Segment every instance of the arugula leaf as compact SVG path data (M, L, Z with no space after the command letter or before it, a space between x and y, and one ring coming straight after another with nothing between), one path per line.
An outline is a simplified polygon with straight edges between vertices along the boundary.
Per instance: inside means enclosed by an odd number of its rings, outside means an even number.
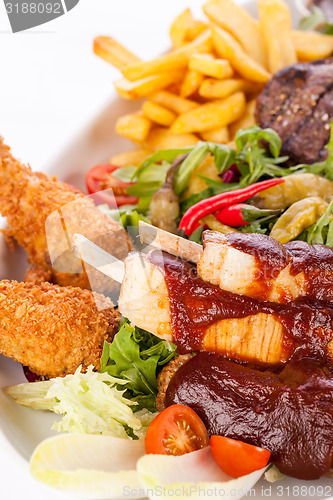
M176 194L180 195L186 188L189 180L192 173L201 163L207 155L209 151L208 143L199 142L197 146L189 153L187 157L180 166L177 170L174 179L174 187Z
M199 226L192 234L189 238L189 240L195 242L199 244L202 244L202 234L204 227L205 226Z
M124 182L132 182L133 175L134 175L137 169L137 167L130 165L131 166L122 167L117 169L112 172L112 176Z
M133 176L132 180L136 180L142 173L145 170L153 164L157 164L162 161L166 161L170 164L179 156L190 152L194 149L194 145L193 147L164 150L161 150L152 155L145 160L137 167L136 171Z
M145 217L145 216L138 212L138 205L124 205L116 209L112 209L106 204L103 205L99 205L98 208L100 210L104 213L118 222L120 222L125 229L131 228L139 226L139 221L143 221L150 224L150 220Z
M155 401L157 393L157 376L162 366L169 362L175 355L176 346L160 339L149 333L136 327L132 327L126 320L110 345L105 341L101 361L101 372L106 372L111 376L121 379L125 385L121 386L126 388L128 393L126 397L140 404L133 409L137 410L143 407L155 412Z

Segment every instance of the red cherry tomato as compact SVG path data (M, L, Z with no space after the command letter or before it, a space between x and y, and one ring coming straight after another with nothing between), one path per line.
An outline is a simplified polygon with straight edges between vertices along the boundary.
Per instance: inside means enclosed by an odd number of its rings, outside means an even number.
M265 449L244 443L244 442L220 436L211 436L210 441L211 451L214 459L217 464L224 472L233 477L236 478L249 474L264 467L268 464L271 454L271 452Z
M178 456L200 449L209 445L209 438L205 426L200 418L191 408L184 405L175 404L167 408L156 417L149 426L146 434L145 443L146 453L151 454L173 455Z
M95 194L95 201L101 203L107 203L112 207L125 205L126 204L135 204L138 202L138 198L131 196L127 194L127 188L135 183L127 183L120 180L113 176L112 173L120 167L108 164L101 164L90 169L86 175L86 183L87 189L90 194ZM114 196L106 191L103 193L104 189L112 189Z

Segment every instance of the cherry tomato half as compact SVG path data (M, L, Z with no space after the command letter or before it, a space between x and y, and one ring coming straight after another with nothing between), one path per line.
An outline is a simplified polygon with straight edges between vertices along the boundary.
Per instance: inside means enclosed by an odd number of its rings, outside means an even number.
M146 434L145 443L146 453L151 454L173 455L178 456L200 449L209 445L209 438L205 426L200 418L191 408L184 405L175 404L167 408L156 417L149 426Z
M96 201L102 203L106 203L113 207L117 206L121 206L127 204L135 204L138 202L138 198L128 195L126 191L128 187L129 187L135 183L127 183L120 180L113 176L112 173L120 167L108 164L100 164L90 169L86 175L86 183L87 189L90 194L96 194ZM102 192L107 189L112 189L114 196L107 192Z
M271 454L271 452L265 449L244 443L244 442L220 436L211 436L210 441L211 451L214 459L217 464L224 472L233 477L236 478L246 475L262 468L268 464Z

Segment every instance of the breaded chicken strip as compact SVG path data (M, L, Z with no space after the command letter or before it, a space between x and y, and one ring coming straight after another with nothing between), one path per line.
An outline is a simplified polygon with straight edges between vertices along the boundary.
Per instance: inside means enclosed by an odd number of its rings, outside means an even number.
M118 328L119 316L110 299L98 294L94 296L91 291L70 287L61 287L47 283L38 286L30 283L21 283L5 280L0 282L0 353L17 361L28 367L33 373L49 378L66 375L72 373L82 364L84 370L92 363L98 370L104 341L111 341ZM97 309L96 300L99 306L102 310Z
M52 272L52 281L64 287L68 285L91 289L87 275L83 270L81 262L69 249L71 238L74 233L81 233L118 258L123 259L128 253L128 238L124 229L115 221L97 209L93 201L78 190L74 191L66 184L44 174L31 172L30 167L24 166L11 155L9 147L4 144L0 137L0 214L6 217L9 227L6 233L8 240L14 239L27 251L29 263L38 271ZM111 283L104 281L101 286L92 286L98 291L102 292L107 290Z

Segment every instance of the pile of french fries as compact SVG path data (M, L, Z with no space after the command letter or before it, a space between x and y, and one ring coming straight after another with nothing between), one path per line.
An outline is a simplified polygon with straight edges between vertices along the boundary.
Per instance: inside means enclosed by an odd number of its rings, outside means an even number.
M188 8L173 21L170 30L172 50L161 57L145 62L112 38L103 36L97 37L94 42L94 52L120 70L124 77L114 83L119 95L125 99L146 99L137 113L120 117L116 124L116 132L134 142L138 149L111 158L111 162L121 166L130 164L137 165L150 154L159 149L184 147L196 144L199 139L221 143L231 143L238 129L250 127L254 124L255 99L274 72L298 61L310 61L331 55L333 51L333 36L309 31L293 31L289 7L281 0L258 0L259 22L244 9L231 0L209 0L202 6L207 21L195 20Z

